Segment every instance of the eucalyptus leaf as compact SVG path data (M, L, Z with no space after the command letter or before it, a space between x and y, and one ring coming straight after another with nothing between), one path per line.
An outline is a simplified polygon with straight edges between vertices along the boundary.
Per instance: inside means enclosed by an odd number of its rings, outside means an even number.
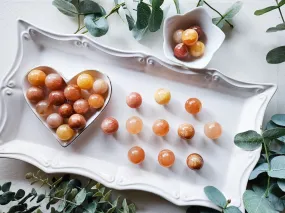
M91 0L84 0L79 3L79 12L86 15L87 14L98 14L100 16L104 15L102 13L102 12L101 8L99 4Z
M37 209L35 213L44 213L39 209Z
M276 25L276 27L274 27L268 28L266 32L276 32L285 30L285 23L280 24Z
M138 41L140 41L147 32L148 31L148 27L145 28L140 30L135 26L133 30L132 31L133 37Z
M163 12L161 8L156 8L158 9L153 8L151 15L149 19L149 24L148 22L149 29L151 32L155 32L160 29L160 27L162 23L163 17Z
M161 8L159 7L163 4L164 0L152 0L151 5L152 3L152 9L156 9Z
M18 200L22 199L25 195L25 191L23 189L19 189L16 193L14 197L17 201Z
M285 4L285 0L281 0L278 4L279 7L281 7Z
M223 16L224 16L224 19L231 19L236 15L237 15L240 10L241 10L243 3L242 1L238 1L236 2L228 9L227 10Z
M239 210L240 209L234 206L231 206L227 207L225 210L224 208L224 213L243 213Z
M83 190L82 188L76 196L75 199L76 204L79 205L83 203L86 197L86 191L83 187Z
M124 199L122 204L123 210L124 213L129 213L129 209L126 199Z
M251 151L256 149L260 147L263 141L263 137L259 134L256 132L252 130L251 130L244 132L240 133L235 136L234 141L235 145L236 145L241 148L247 151Z
M204 4L204 0L199 0L197 6L198 7L199 6L203 6Z
M89 212L85 212L88 213L95 213L97 208L97 204L94 200L93 202L89 203L85 209Z
M280 212L282 212L285 208L285 200L280 199L279 197L283 195L283 193L279 188L277 184L274 184L270 186L268 199L270 202L272 207L274 207L274 209Z
M212 186L208 186L204 188L204 192L210 201L211 201L216 205L222 208L224 208L226 205L226 201L227 203L225 196L216 188Z
M45 194L40 194L38 197L36 202L38 203L45 199L46 195L45 197Z
M126 13L126 19L128 23L129 30L131 31L135 26L135 21L131 15L127 15Z
M278 179L277 184L282 191L285 192L285 180L279 180Z
M268 168L268 163L263 163L259 165L251 172L249 179L250 180L254 180L252 179L258 178L256 177L262 173L267 172Z
M277 125L271 120L267 123L266 128L266 130L274 129L279 127L281 127ZM281 136L283 137L279 137L277 140L285 143L285 136Z
M266 59L269 64L277 64L281 63L285 61L285 46L281 46L276 48L275 48L268 52L267 57L266 55Z
M75 188L74 188L68 193L70 194L68 194L66 199L70 201L74 199L78 192L79 191Z
M96 15L92 14L90 15L85 16L84 21L85 25L89 32L92 36L99 37L104 35L108 32L109 28L109 26L107 20L103 17L98 18Z
M14 192L6 191L8 192L4 192L1 196L0 194L0 205L6 205L13 200L13 199L15 195L15 194Z
M278 157L274 157L271 161L271 170L267 172L270 177L279 178L285 179L285 156L276 156Z
M145 29L148 25L149 19L151 14L151 10L147 4L141 1L137 6L137 19L136 26L138 30Z
M112 191L110 190L100 199L100 203L102 201L108 201L110 197Z
M277 128L266 130L264 131L262 135L264 138L271 139L277 139L282 136L285 136L285 128L283 128L277 127Z
M283 126L285 127L285 114L276 114L272 116L271 119L276 125ZM284 26L285 28L285 25Z
M113 213L116 209L116 207L110 207L112 208L108 209L106 213Z
M66 205L66 200L63 200L58 206L57 210L58 212L62 212L64 209Z
M68 16L73 16L71 17L77 16L78 12L75 6L71 3L67 1L61 0L53 0L52 4L63 13Z
M254 15L258 15L256 16L262 15L273 10L277 9L279 7L277 6L270 6L259 10L256 10L254 13Z
M19 204L21 205L16 205L11 207L8 212L8 213L12 213L21 212L25 210L26 210L26 206L24 205L23 205Z
M3 184L2 187L2 191L5 192L9 191L11 186L11 182L7 182Z
M221 17L217 17L212 19L213 24L217 25L218 27L222 29L225 23L226 23L225 19L222 19Z
M33 213L34 211L40 207L40 205L36 206L34 206L22 212L23 213Z
M129 210L130 213L136 213L136 208L135 204L131 203L133 204L131 204L128 206Z
M246 209L248 213L278 213L276 210L272 209L270 204L268 200L263 196L261 196L255 192L251 190L246 190L244 194L243 195L243 201L245 208Z
M180 14L181 13L180 10L179 0L173 0L173 1L175 5L177 14Z

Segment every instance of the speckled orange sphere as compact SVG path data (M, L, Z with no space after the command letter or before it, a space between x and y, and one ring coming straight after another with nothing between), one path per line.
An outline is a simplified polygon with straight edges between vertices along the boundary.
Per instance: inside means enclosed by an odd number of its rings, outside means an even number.
M73 116L72 114L68 120L68 125L73 129L83 129L86 125L86 121L84 117L82 115L78 114L73 114Z
M41 100L43 100L45 96L44 91L42 88L36 87L32 86L34 87L31 87L27 90L26 95L27 99L31 101L32 102L36 103L40 101Z
M181 124L178 129L178 135L183 139L189 139L193 138L194 134L195 134L195 130L193 126L191 124L185 123L183 124Z
M70 117L73 113L73 107L69 104L65 103L67 104L64 104L59 107L58 112L62 117L66 118Z
M137 108L141 106L142 102L142 98L140 94L136 92L134 92L130 93L126 98L126 101L127 105L131 108Z
M41 100L43 101L39 101L36 106L36 111L39 115L44 116L45 116L51 113L52 110L50 105L48 101L46 100Z
M131 162L135 164L138 164L142 162L145 158L145 154L144 150L140 147L138 146L134 146L136 147L132 147L128 152L128 157Z
M75 101L81 98L81 90L77 85L71 84L73 85L68 85L64 90L64 95L66 98L66 99L71 101Z
M195 44L189 47L189 51L191 56L196 57L200 57L204 54L205 50L205 46L203 42L199 41L198 40Z
M49 115L46 120L47 123L50 128L58 128L62 123L63 125L63 118L57 113L53 113Z
M63 92L64 91L58 90L54 91L53 91L49 93L49 97L48 99L51 105L59 106L65 103L66 100Z
M112 134L116 132L117 132L118 128L119 128L119 124L117 120L116 119L112 117L107 117L109 118L105 118L102 122L101 127L102 131L106 134Z
M84 73L82 74L80 74L77 79L77 84L81 89L85 89L88 90L92 88L93 87L94 79L90 74Z
M167 135L167 134L169 131L169 125L167 121L162 119L158 119L160 120L156 120L153 125L152 128L153 132L158 136L163 136Z
M28 80L31 85L36 86L44 86L45 84L45 80L46 76L45 72L42 72L44 71L37 69L33 69L35 70L30 71L28 75Z
M108 86L107 82L102 79L97 79L93 84L93 89L94 93L99 94L105 94L103 93L107 92L108 88Z
M158 89L155 93L154 97L156 102L159 104L163 105L168 104L171 98L171 94L169 90L162 88L160 89Z
M76 101L75 101L73 105L74 111L79 114L84 114L88 112L89 110L89 106L88 102L84 99L80 99Z
M101 95L97 94L93 94L89 96L88 101L90 107L97 109L101 108L104 104L104 99Z
M160 152L158 156L158 161L161 166L166 167L170 167L174 164L175 160L175 156L173 152L171 150L165 149L161 151Z
M200 112L202 108L202 104L200 100L196 98L190 98L186 101L185 106L185 108L188 113L192 114L196 114Z
M186 163L189 168L193 170L198 170L202 168L204 163L203 159L199 154L195 153L191 154L187 157Z
M206 124L205 124L204 128L204 132L207 137L211 139L218 139L222 134L222 128L220 124L216 122L210 122Z

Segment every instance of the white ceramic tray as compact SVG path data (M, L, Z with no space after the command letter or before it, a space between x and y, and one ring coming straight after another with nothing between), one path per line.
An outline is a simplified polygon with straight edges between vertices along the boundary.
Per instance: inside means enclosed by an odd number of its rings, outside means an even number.
M18 50L15 62L10 70L0 83L1 88L0 101L0 157L5 157L19 159L30 163L49 173L56 172L63 172L74 173L87 176L115 189L135 189L153 192L178 205L198 205L214 207L206 198L203 191L204 186L213 185L220 189L232 202L243 210L241 199L242 194L245 189L249 175L259 158L260 150L249 152L244 151L235 146L233 142L234 135L241 131L252 129L259 131L267 105L276 90L276 85L270 84L263 84L245 83L228 78L216 70L209 70L191 71L170 65L153 57L137 53L128 53L103 47L83 35L61 35L44 31L23 21L19 21L19 29ZM34 114L24 99L22 91L22 80L26 73L32 68L40 65L53 67L59 71L66 79L70 79L80 71L90 69L96 69L105 73L110 77L113 88L113 95L108 105L99 117L69 147L64 148L59 145L55 138ZM223 127L224 132L221 138L215 141L207 139L203 133L203 125L209 121L218 121ZM125 128L125 121L132 115L138 115L143 119L144 125L143 132L136 136L128 134ZM162 168L157 162L157 155L159 151L166 148L173 150L176 155L176 161L173 167L169 169ZM151 130L152 123L160 117L168 120L171 128L170 132L165 138L160 138L154 135ZM133 165L128 161L127 152L134 145L142 146L146 152L146 158L142 165ZM100 128L101 121L108 116L113 116L118 119L120 127L116 135L104 135ZM177 126L183 122L192 123L196 129L196 134L190 143L178 138L177 131ZM184 110L184 103L190 97L197 97L203 102L203 111L194 118ZM185 161L187 156L194 152L200 153L206 162L200 171L193 171L187 168ZM156 104L153 97L155 91L161 87L170 89L172 96L171 102L165 107ZM129 109L125 103L126 95L134 91L141 93L143 100L143 104L139 110Z

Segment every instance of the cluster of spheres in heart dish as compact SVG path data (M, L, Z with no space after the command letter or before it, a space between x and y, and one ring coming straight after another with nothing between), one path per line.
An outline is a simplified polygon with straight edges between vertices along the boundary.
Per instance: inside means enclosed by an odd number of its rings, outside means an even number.
M55 73L46 74L43 70L35 69L29 72L27 78L30 85L26 92L27 99L34 104L36 112L46 120L46 124L52 129L54 129L58 138L63 141L68 141L73 138L77 131L86 127L86 119L85 115L88 111L97 110L103 107L105 100L103 94L107 92L109 88L108 84L102 79L95 79L90 74L82 72L76 79L76 84L71 84L67 85L59 74ZM143 128L143 120L137 116L132 116L126 122L126 130L131 134L139 134ZM222 133L222 128L220 124L216 122L211 122L204 125L204 132L207 137L211 139L216 139L220 137ZM106 134L113 134L119 130L119 122L114 117L107 117L102 121L101 126L102 131ZM171 167L175 162L175 155L171 150L166 149L159 151L158 158L159 164L164 167ZM159 119L153 122L152 130L155 135L162 137L167 135L170 129L169 124L165 119ZM134 146L129 150L128 155L129 160L135 164L139 164L143 162L145 158L145 152L140 146ZM195 128L190 123L182 123L178 128L177 133L179 137L185 140L190 140L195 134ZM196 153L192 153L186 158L186 163L189 168L194 170L198 170L202 168L204 163L202 156ZM185 103L185 110L192 115L198 114L202 109L202 104L200 100L196 98L189 98ZM157 90L154 95L155 101L161 105L165 105L169 103L171 99L171 94L169 90L161 88ZM142 104L142 98L140 94L136 92L132 92L126 98L126 104L131 108L139 108ZM86 98L82 97L82 91L88 90L93 92ZM46 90L47 88L48 94L46 95Z

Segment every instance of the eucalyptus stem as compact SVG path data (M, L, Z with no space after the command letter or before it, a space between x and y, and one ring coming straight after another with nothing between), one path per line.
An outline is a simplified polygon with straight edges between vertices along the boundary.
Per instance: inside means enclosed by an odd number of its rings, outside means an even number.
M81 33L84 34L88 32L88 30L87 30L83 32Z
M216 25L218 25L224 18L224 17L219 11L214 8L209 4L205 1L204 2L207 6L218 14L219 14L221 18ZM231 28L235 28L234 27L229 21L225 20L225 21Z
M284 19L280 6L278 4L278 0L275 0L278 7L279 12L282 20L283 22L284 23L285 23Z
M263 138L263 143L265 151L266 156L266 160L268 164L268 171L272 170L271 169L271 167L269 159L268 148L266 143L264 139ZM267 185L267 187L265 193L265 197L268 197L270 185L270 176L268 176Z
M74 34L75 34L80 31L80 14L77 14L78 27ZM77 0L77 4L79 5L79 0Z
M81 27L73 34L76 34L80 31L86 27L85 25Z
M202 0L199 0L196 6L197 8Z
M37 181L41 181L39 182L43 183L43 186L45 184L49 186L49 187L53 187L53 185L48 182L48 178L44 179L46 180L41 179L41 177L38 177L33 174L33 178Z
M125 2L124 2L120 4L118 4L109 12L110 13L106 15L105 18L106 19L112 14L115 12L119 11L118 10L121 6L125 6Z

